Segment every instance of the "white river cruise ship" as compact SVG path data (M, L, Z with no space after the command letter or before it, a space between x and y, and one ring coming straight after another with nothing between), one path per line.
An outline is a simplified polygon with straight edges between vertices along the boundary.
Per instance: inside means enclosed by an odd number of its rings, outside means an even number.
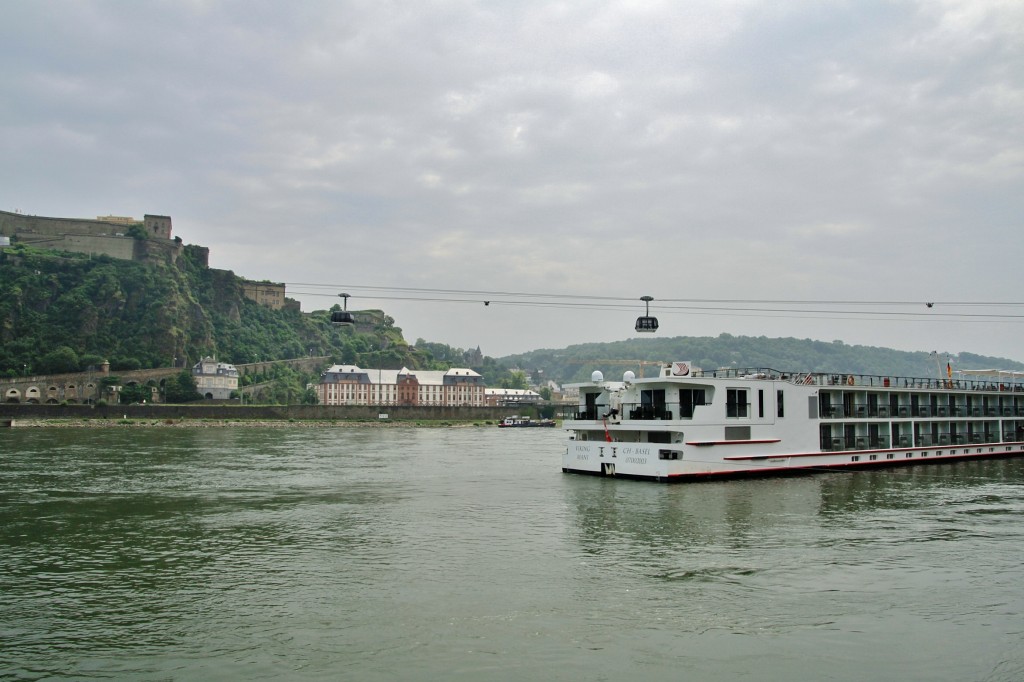
M605 381L601 372L594 372L591 382L570 385L579 389L579 406L562 424L571 434L561 463L564 472L669 481L918 464L1024 454L1024 373L989 370L966 370L938 379L823 373L793 373L764 369L702 371L683 361L661 366L657 377L639 378L626 371L621 382Z

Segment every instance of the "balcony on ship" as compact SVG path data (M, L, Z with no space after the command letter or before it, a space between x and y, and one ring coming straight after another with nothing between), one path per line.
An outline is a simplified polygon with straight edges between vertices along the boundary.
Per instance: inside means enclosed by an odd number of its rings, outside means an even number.
M669 420L673 419L673 411L669 405L627 403L622 406L624 413L632 420Z

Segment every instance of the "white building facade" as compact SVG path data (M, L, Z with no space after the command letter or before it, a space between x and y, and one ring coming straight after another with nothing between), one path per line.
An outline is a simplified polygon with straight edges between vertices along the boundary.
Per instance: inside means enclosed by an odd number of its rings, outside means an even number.
M206 399L226 400L230 398L232 392L237 391L239 380L239 373L236 367L230 364L219 362L209 356L192 367L192 374L196 382L197 390Z
M485 403L489 406L535 405L541 401L541 395L533 390L497 388L489 388L485 390Z
M470 369L460 368L439 371L400 369L365 369L352 365L334 365L322 374L320 382L316 387L319 403L325 405L398 405L421 406L485 406L485 389L482 376Z

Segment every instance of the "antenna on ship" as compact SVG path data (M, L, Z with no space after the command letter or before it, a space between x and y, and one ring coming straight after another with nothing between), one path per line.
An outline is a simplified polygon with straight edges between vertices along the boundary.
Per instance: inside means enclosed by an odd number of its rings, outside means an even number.
M652 296L645 295L640 298L645 304L645 315L637 318L635 325L636 332L652 333L657 331L659 325L657 318L649 315L649 303L654 300Z
M342 293L338 296L344 299L344 310L340 311L336 310L331 313L331 323L337 326L353 326L355 322L354 314L347 312L347 301L350 296L348 293Z

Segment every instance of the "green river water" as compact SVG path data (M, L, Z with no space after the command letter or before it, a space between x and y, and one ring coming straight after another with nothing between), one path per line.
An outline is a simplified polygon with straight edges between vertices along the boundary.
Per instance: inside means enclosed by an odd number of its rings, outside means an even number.
M17 680L979 680L1024 680L1024 460L999 460L878 471L668 486L561 474L564 432L556 429L438 428L124 428L100 429L17 428L0 430L0 679Z

